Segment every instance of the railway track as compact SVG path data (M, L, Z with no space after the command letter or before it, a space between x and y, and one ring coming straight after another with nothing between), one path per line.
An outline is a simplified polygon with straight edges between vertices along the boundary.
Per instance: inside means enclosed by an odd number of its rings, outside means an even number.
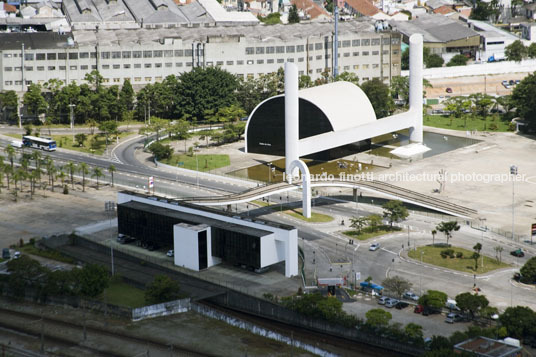
M113 330L86 324L85 329L88 340L84 339L84 323L67 321L59 318L27 312L15 311L0 307L0 327L6 330L25 334L40 339L42 333L45 346L50 345L74 349L72 355L76 355L80 352L95 356L108 356L113 357L141 355L192 356L210 356L182 346L171 345L165 342L145 337L145 338L128 334L123 331ZM69 353L61 352L47 351L46 355L69 355ZM116 346L129 346L125 350Z

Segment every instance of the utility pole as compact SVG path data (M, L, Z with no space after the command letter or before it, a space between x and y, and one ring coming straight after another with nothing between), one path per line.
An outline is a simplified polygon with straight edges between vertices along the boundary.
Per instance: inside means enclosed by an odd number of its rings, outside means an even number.
M514 240L514 228L515 216L514 212L515 202L515 180L518 173L518 167L514 165L513 164L510 168L510 172L512 176L512 240Z

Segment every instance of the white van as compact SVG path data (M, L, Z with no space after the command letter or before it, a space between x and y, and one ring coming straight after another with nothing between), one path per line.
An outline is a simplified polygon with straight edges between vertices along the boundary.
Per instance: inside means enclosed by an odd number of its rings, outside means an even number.
M24 144L20 141L13 140L15 141L11 141L10 145L13 147L18 148L22 148L23 145Z

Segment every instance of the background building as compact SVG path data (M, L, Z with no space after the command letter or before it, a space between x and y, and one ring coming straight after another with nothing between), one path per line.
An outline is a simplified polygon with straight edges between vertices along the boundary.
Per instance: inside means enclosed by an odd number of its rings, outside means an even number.
M468 26L468 24L457 21L441 15L433 14L424 14L418 16L418 18L408 21L390 21L391 27L402 34L404 43L408 43L410 36L417 33L423 34L424 40L424 47L430 48L431 52L443 56L446 61L456 54L465 54L475 59L480 47L480 34Z
M300 75L309 75L313 80L321 77L324 70L332 74L333 62L333 23L309 23L307 24L283 25L230 26L225 28L224 35L221 27L213 27L119 30L74 30L71 37L54 33L34 33L0 34L0 90L25 91L28 84L33 83L41 84L56 77L67 84L73 81L82 83L86 74L96 69L104 78L104 85L120 84L128 78L135 87L160 81L169 75L177 75L198 66L202 67L217 66L243 78L251 78L277 71L287 61L296 63ZM342 22L339 26L339 73L346 71L355 73L362 82L375 78L388 82L391 77L400 75L400 34L391 32L376 32L373 25L368 19Z

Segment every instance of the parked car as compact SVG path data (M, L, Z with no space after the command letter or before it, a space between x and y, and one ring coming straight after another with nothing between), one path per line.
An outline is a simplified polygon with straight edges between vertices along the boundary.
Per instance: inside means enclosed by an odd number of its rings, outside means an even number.
M448 87L446 89L446 93L453 93L453 92L452 88Z
M174 250L168 250L169 251L165 254L169 257L174 257Z
M3 248L2 253L2 259L3 259L7 260L11 258L10 251L10 249L8 248Z
M129 236L119 233L117 237L117 242L121 244L125 244L134 241L135 239Z
M445 321L447 323L452 323L462 321L463 317L459 314L453 313L449 313L446 318Z
M409 306L409 304L405 302L401 301L399 301L395 306L395 308L401 310L399 309L403 309Z
M525 254L524 253L522 249L520 248L516 250L510 252L510 254L516 257L524 257Z
M396 299L389 299L387 302L386 300L385 307L390 308L392 308L396 306L400 301Z
M508 84L512 86L513 84L514 86L515 82L514 80L510 80L509 79Z
M515 83L516 85L520 83L520 80L515 80Z
M383 305L385 305L390 299L391 301L391 298L383 296L378 299L378 304Z
M403 294L403 296L404 298L415 301L418 301L419 298L420 297L412 292L408 291Z
M13 259L19 259L21 255L22 254L18 251L15 251L13 255Z
M414 309L414 313L422 313L424 310L424 306L420 305L417 305Z
M369 250L370 251L375 251L379 249L380 247L380 243L374 243L370 245Z

